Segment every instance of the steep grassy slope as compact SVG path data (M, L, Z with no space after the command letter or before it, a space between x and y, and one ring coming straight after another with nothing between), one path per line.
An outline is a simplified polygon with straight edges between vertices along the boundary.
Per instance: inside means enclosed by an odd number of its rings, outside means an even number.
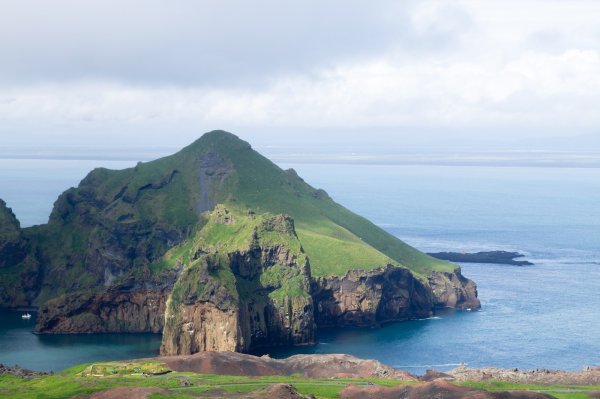
M390 263L402 265L422 275L427 275L433 270L451 271L454 266L421 253L373 224L336 203L322 190L313 189L292 170L286 172L252 149L249 144L227 132L215 131L204 135L194 143L173 155L123 170L95 169L83 180L78 188L68 190L57 200L48 225L32 232L49 258L46 263L52 265L47 276L64 275L64 265L68 264L68 280L75 282L64 291L97 284L103 280L103 274L120 275L127 269L126 264L131 258L141 270L152 263L173 245L179 243L202 225L201 213L221 202L232 208L244 208L259 213L288 214L295 220L297 234L310 261L313 276L340 275L351 269L370 269ZM95 279L87 275L84 264L90 262L90 247L95 248L104 257L114 255L114 248L106 248L109 242L128 249L110 263L121 265L114 270L95 270ZM42 299L56 293L43 291ZM56 286L50 281L47 286Z
M167 304L161 352L165 354L188 354L200 351L236 351L247 352L258 347L279 344L289 345L310 343L314 341L314 313L310 287L311 283L307 258L303 252L294 228L292 219L287 216L264 213L258 215L247 212L232 211L218 204L209 215L206 224L190 241L193 245L183 244L185 251L167 255L166 260L178 255L176 262L184 265L179 278L175 284Z
M254 210L258 213L265 212L289 214L295 221L296 229L305 251L311 260L312 273L316 276L329 275L340 275L351 269L371 269L385 264L389 262L403 265L420 274L427 275L433 270L451 271L455 266L430 257L420 252L366 220L336 203L322 190L315 189L302 180L293 170L285 171L250 148L249 144L226 132L217 131L206 134L179 154L196 153L200 151L215 151L233 165L233 172L228 185L231 194L226 200Z

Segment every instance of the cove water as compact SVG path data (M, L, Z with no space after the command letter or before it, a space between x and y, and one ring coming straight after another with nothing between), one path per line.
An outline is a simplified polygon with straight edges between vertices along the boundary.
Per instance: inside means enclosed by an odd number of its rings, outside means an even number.
M285 168L292 167L311 185L325 189L338 202L369 219L413 246L425 251L457 251L506 250L523 252L536 265L525 267L483 264L462 264L463 274L477 282L482 311L440 311L434 318L387 325L379 329L340 329L319 331L317 346L269 350L271 356L280 357L298 353L347 353L366 358L372 358L414 373L423 373L428 367L446 371L460 364L527 369L548 368L575 370L600 364L600 169L328 164L281 164ZM79 363L157 355L161 336L149 334L123 334L56 336L37 336L30 333L34 321L20 319L20 313L4 311L0 313L0 363L15 364L39 370L59 370ZM135 165L134 161L0 160L0 197L12 207L23 226L45 223L57 194L78 183L92 167L102 166L117 169Z

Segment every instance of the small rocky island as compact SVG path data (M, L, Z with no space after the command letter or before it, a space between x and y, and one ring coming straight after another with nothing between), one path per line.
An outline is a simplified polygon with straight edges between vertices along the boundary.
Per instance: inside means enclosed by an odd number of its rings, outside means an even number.
M518 252L502 251L481 251L483 252L471 253L449 252L427 253L429 255L438 259L454 262L475 263L483 263L500 264L520 266L524 266L533 265L533 263L525 260L516 260L516 258L521 258L526 256Z

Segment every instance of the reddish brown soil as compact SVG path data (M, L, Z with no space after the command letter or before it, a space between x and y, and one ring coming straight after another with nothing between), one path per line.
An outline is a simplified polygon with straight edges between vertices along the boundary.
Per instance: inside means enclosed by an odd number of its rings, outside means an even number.
M148 398L151 394L156 393L168 393L164 390L159 388L133 387L119 387L117 388L113 388L100 392L91 395L89 399L144 399Z
M479 389L454 385L447 381L443 380L438 380L431 382L426 382L411 386L388 387L374 386L365 387L361 386L351 385L344 389L340 394L340 399L420 399L425 398L448 399L549 399L554 397L548 395L531 392L521 392L517 391L509 392L487 392Z
M193 355L181 356L170 356L158 358L174 371L182 371L210 374L258 376L300 374L306 377L311 378L349 377L362 378L374 377L404 379L415 379L412 375L392 368L374 360L364 360L348 355L298 355L285 359L274 359L265 356L261 357L231 352L200 352Z

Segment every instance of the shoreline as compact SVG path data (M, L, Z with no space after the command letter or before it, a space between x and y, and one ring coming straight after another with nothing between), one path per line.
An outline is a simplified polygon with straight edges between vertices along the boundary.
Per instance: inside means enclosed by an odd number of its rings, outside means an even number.
M297 355L283 360L273 359L267 356L259 357L232 352L200 352L193 355L158 357L116 362L102 362L79 365L58 373L39 373L24 369L0 365L0 395L6 394L10 397L41 397L103 399L146 399L157 393L162 398L194 399L198 397L235 399L271 397L281 399L357 399L361 398L394 399L446 398L452 399L575 399L600 397L600 367L589 368L576 372L566 372L554 370L538 370L524 371L486 368L472 369L462 366L445 373L429 369L425 376L417 376L393 368L375 360L366 360L347 355Z
M419 381L434 381L440 379L459 382L492 381L548 385L553 384L576 385L600 385L600 365L590 366L582 366L581 370L572 371L557 369L529 369L486 367L472 367L462 364L448 371L440 371L431 367L421 376L405 370L393 367L374 359L363 359L347 354L304 354L294 355L284 358L273 358L268 355L260 356L235 352L199 352L191 355L162 356L134 359L96 362L80 364L57 372L38 371L14 365L0 364L0 375L9 374L25 378L65 373L69 369L85 366L148 363L163 364L160 375L172 372L184 372L202 374L211 374L235 376L285 376L302 375L308 378L368 378L372 377Z

